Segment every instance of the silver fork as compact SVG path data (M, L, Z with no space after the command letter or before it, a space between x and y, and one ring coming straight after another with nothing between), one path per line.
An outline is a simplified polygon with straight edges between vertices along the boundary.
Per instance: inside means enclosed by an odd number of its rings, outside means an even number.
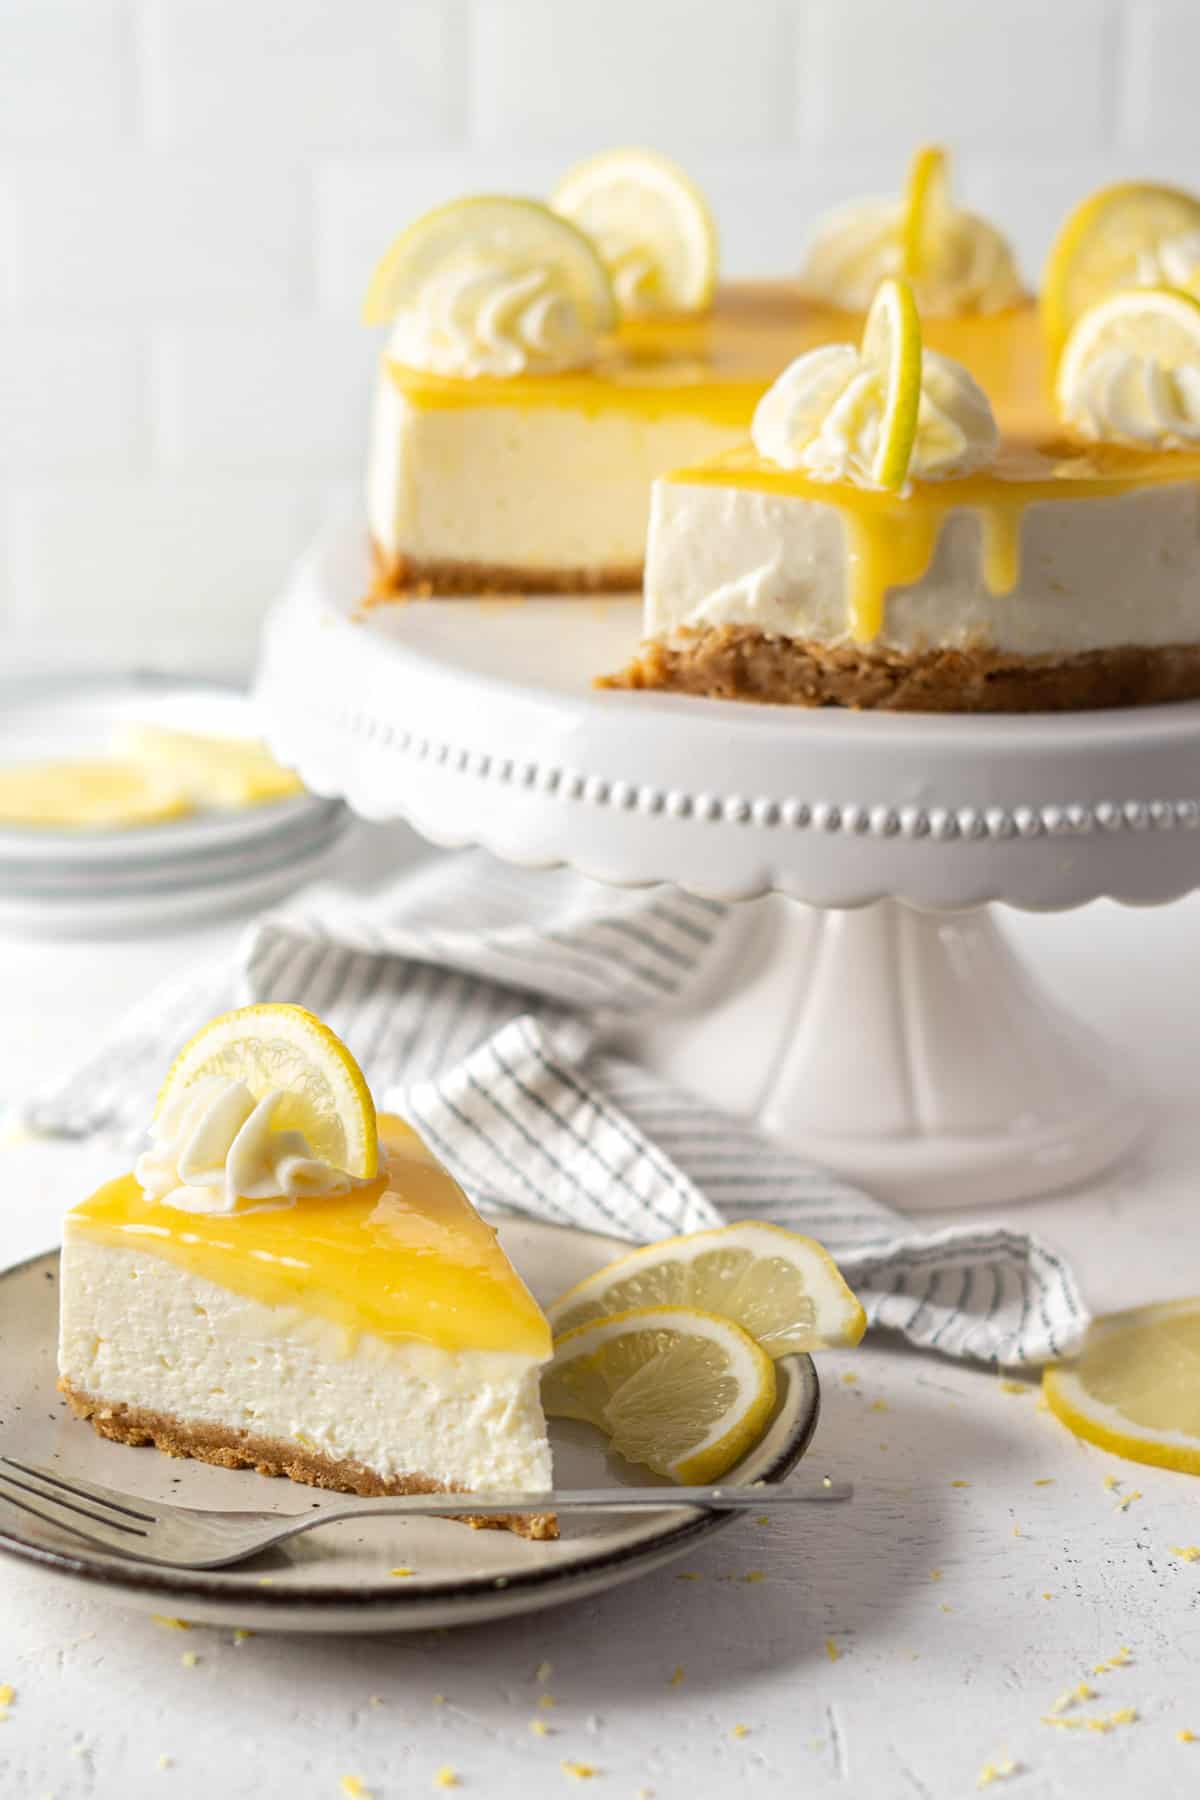
M241 1562L281 1542L334 1521L385 1516L490 1516L547 1512L617 1513L689 1506L721 1511L764 1511L804 1504L844 1501L852 1497L852 1485L825 1477L790 1483L787 1487L754 1486L553 1490L535 1494L514 1492L421 1494L312 1504L308 1512L288 1514L200 1509L141 1499L74 1476L69 1480L45 1468L0 1454L0 1502L107 1551L137 1560L185 1569L216 1569Z

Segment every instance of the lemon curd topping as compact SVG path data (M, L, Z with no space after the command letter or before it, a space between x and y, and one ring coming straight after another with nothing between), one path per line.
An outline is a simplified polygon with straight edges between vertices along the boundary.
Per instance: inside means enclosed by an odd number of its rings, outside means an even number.
M820 481L761 459L752 449L738 449L697 467L675 471L667 478L672 484L741 488L808 501L835 509L841 516L847 549L847 600L852 636L856 643L870 643L883 629L887 592L916 584L928 572L944 524L952 513L974 513L980 520L982 574L988 593L998 597L1014 591L1020 578L1022 525L1027 509L1040 503L1112 499L1150 488L1182 484L1200 485L1200 452L1141 452L1109 444L1081 446L1054 439L1031 442L1013 439L1002 445L991 466L950 482L915 482L905 497L840 482Z
M104 1185L68 1215L67 1232L168 1260L192 1274L262 1304L296 1308L342 1328L351 1343L362 1333L393 1343L419 1342L452 1352L487 1351L544 1359L551 1353L551 1334L540 1309L501 1251L494 1230L479 1217L458 1185L405 1122L386 1115L379 1120L382 1175L349 1193L312 1197L276 1209L258 1207L205 1216L147 1200L132 1174Z
M588 415L616 411L644 419L686 414L734 429L749 427L758 399L784 367L807 349L858 337L862 317L812 302L797 283L763 281L725 284L718 289L713 308L704 314L627 319L590 367L556 374L466 377L438 375L388 359L386 366L390 380L410 403L432 411L482 407L571 408ZM927 344L962 362L991 396L999 417L1015 427L1046 416L1041 337L1033 304L980 318L930 321L922 327Z

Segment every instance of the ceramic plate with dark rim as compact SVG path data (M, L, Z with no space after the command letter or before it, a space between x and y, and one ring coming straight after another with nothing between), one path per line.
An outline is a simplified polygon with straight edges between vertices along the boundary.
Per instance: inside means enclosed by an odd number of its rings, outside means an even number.
M33 1522L0 1500L0 1550L38 1565L56 1579L81 1581L105 1590L117 1604L206 1623L292 1631L376 1632L471 1623L524 1613L593 1594L661 1567L736 1517L670 1505L670 1485L665 1483L662 1513L564 1519L557 1543L531 1543L505 1532L474 1530L449 1520L380 1518L339 1523L296 1539L244 1565L224 1571L177 1572L105 1554ZM108 1443L70 1415L56 1391L57 1252L0 1273L0 1449L146 1498L190 1505L297 1513L320 1499L305 1487ZM504 1221L498 1227L508 1254L543 1303L629 1247L599 1235L523 1220ZM816 1426L820 1392L811 1359L795 1355L778 1363L779 1396L771 1423L752 1453L726 1479L730 1482L779 1482L804 1455ZM556 1421L550 1426L559 1487L645 1485L649 1472L608 1456L601 1435L580 1424ZM400 1566L414 1571L401 1579L389 1573Z

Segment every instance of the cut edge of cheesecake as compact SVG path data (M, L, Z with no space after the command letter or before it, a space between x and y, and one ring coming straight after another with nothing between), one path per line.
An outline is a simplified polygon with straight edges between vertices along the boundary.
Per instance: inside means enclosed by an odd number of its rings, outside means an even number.
M648 640L625 670L598 678L597 686L613 689L670 691L695 696L797 706L924 712L1009 713L1103 710L1200 698L1200 645L1124 646L1057 656L1020 657L988 649L937 648L915 653L871 649L771 635L747 626L725 624L710 628L680 628L669 641Z
M263 1437L210 1422L186 1421L170 1414L112 1401L81 1392L64 1375L56 1383L76 1417L89 1422L98 1436L132 1447L151 1446L172 1457L193 1459L228 1469L251 1469L264 1476L285 1478L300 1484L366 1497L456 1493L470 1494L417 1471L387 1479L357 1461L336 1460L282 1438ZM482 1516L465 1511L455 1517L475 1528L506 1529L531 1540L546 1541L559 1537L554 1513L536 1512Z

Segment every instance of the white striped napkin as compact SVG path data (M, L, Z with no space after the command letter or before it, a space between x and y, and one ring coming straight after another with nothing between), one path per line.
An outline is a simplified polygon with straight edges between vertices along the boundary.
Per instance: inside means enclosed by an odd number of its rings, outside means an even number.
M187 972L148 996L86 1064L24 1108L28 1128L46 1134L111 1136L138 1145L146 1122L146 1102L177 1048L206 1020L234 1005L266 1000L301 1002L322 1016L349 1044L383 1104L410 1117L479 1203L642 1241L747 1217L786 1223L823 1240L861 1296L873 1326L892 1328L922 1348L1003 1365L1036 1364L1075 1347L1088 1318L1071 1271L1053 1251L1028 1234L993 1225L917 1232L896 1213L766 1137L605 1048L605 1022L651 1014L696 976L727 923L728 908L667 888L619 891L568 874L523 872L471 854L436 860L371 895L320 887L251 927L236 965Z

